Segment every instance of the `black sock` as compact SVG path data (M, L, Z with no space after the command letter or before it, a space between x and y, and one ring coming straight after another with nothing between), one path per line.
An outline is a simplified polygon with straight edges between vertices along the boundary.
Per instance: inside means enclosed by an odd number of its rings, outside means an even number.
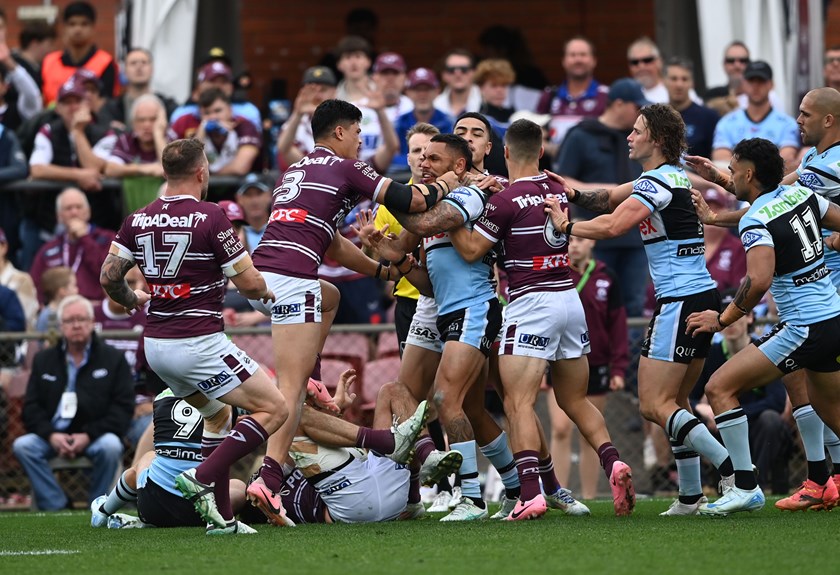
M821 460L819 461L808 461L808 479L820 485L825 485L830 477L826 460Z
M486 505L484 501L480 498L474 498L470 497L467 499L470 499L475 505L481 509L485 509Z
M757 483L755 473L751 470L748 471L734 470L735 478L735 485L740 489L751 490L757 487Z
M691 505L696 504L703 495L701 494L694 495L679 495L679 502L687 505Z
M718 472L719 472L721 476L727 476L731 475L735 473L733 465L730 457L727 457L721 464L718 468Z
M505 497L508 499L519 499L521 492L521 487L518 486L514 488L505 488Z

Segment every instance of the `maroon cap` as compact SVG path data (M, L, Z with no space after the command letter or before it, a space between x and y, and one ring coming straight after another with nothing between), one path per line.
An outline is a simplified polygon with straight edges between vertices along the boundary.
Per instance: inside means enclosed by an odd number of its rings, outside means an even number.
M74 74L74 75L82 84L87 83L92 83L96 85L97 89L101 88L101 81L99 77L93 72L87 69L83 68L78 68Z
M702 195L707 204L713 203L725 207L729 207L730 203L730 196L714 188L708 188L702 192Z
M386 71L394 71L400 73L406 73L406 65L402 56L394 52L387 52L378 56L373 67L373 72L378 73Z
M241 208L236 202L225 200L217 202L218 204L223 210L231 223L246 223L244 214Z
M57 100L59 102L68 97L74 96L82 99L86 97L87 93L84 87L83 82L78 76L74 74L63 84L59 90Z
M431 69L422 67L413 70L408 74L406 82L406 88L411 89L426 85L435 88L439 88L439 83L436 74Z
M222 77L229 82L233 82L233 76L231 68L221 61L214 61L203 66L200 70L198 76L198 81L200 82L211 81L217 78Z

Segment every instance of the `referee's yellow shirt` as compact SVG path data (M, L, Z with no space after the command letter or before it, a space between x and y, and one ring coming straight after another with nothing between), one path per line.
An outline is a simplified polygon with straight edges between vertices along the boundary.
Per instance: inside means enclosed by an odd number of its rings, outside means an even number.
M389 231L399 235L403 228L396 218L390 212L384 205L379 205L376 212L374 223L377 228L382 228L385 224L389 224ZM403 277L397 283L394 290L394 296L409 298L417 300L420 294L416 287Z

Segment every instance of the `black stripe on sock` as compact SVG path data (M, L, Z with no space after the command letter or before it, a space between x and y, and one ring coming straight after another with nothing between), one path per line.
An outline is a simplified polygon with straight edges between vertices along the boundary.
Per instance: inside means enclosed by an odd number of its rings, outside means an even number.
M505 473L515 468L516 466L516 461L512 460L509 464L504 466L504 467L497 469L500 475Z
M695 457L699 457L699 454L692 450L690 450L683 452L675 452L674 455L675 460L679 460L688 459Z
M715 421L718 426L723 423L737 419L741 417L745 417L745 414L742 408L739 407L729 413L725 413L715 417Z
M477 479L479 475L477 471L475 472L464 474L459 474L459 476L463 482L463 480Z
M684 442L688 434L696 427L702 424L695 418L690 421L686 422L678 432L675 439L682 445L684 445Z

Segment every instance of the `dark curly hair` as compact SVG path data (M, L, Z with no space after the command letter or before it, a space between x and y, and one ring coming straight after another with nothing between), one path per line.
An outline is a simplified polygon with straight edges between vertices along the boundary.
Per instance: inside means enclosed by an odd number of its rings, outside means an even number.
M645 122L650 135L650 140L660 145L662 153L667 163L673 165L679 165L683 154L687 151L686 131L684 122L681 115L668 104L652 104L641 109L640 114L645 118Z
M785 175L784 161L780 156L778 147L767 139L759 138L741 140L733 150L733 157L739 161L743 160L751 162L755 168L755 177L763 186L764 191L772 190L778 187Z

